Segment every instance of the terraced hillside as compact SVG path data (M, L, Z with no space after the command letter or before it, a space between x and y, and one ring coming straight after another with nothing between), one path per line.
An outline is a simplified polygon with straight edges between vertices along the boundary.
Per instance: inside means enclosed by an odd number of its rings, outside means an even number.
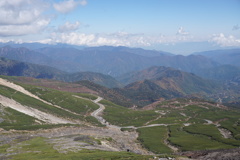
M173 147L172 151L190 151L207 149L211 149L234 148L239 147L240 143L239 135L240 131L239 118L239 111L231 110L223 106L216 104L212 104L207 102L182 99L175 100L162 102L156 105L156 111L162 115L148 124L158 124L160 123L165 125L158 127L152 127L150 133L149 129L144 128L138 129L140 136L139 138L147 148L152 148L156 153L160 153L163 148L163 144L168 145L170 144L169 148ZM160 141L156 142L155 138L160 139ZM168 150L165 149L167 153L171 150ZM162 133L160 136L157 132Z
M228 108L222 105L195 99L176 99L165 101L160 101L145 107L140 110L136 108L131 109L117 105L100 97L100 95L62 91L41 86L37 86L20 83L13 83L1 78L0 85L0 159L7 159L100 159L148 159L156 157L180 157L189 156L186 151L194 153L208 150L218 152L218 149L223 149L227 152L231 152L240 146L240 120L239 111Z

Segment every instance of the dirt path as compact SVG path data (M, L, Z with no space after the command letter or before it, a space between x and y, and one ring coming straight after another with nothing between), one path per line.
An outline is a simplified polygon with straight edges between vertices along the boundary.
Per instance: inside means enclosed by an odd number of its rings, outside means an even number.
M167 136L164 141L165 146L166 145L174 151L172 152L178 152L179 149L171 144L168 140L170 132L169 134L169 129L167 135Z
M145 123L145 125L149 125L148 124L161 118L163 116L161 115L160 115L154 119L151 120Z
M99 106L99 108L93 112L92 111L91 116L95 117L101 124L105 125L110 128L120 130L122 127L114 125L112 125L108 122L102 117L100 116L104 110L105 108L105 106L103 104L99 103L103 98L101 97L96 98L98 99L91 101L93 102Z
M99 105L99 108L93 112L92 111L91 116L95 117L100 123L107 126L107 127L120 130L122 128L130 128L134 129L143 128L151 127L162 126L175 125L173 124L153 124L147 125L148 124L153 121L153 120L150 121L146 123L146 125L142 126L138 127L132 126L120 126L112 125L108 122L102 117L100 116L104 110L105 108L106 107L102 104L98 102L104 98L98 97L97 99L92 101L93 102L98 105ZM155 119L154 120L158 119L161 118L161 115Z

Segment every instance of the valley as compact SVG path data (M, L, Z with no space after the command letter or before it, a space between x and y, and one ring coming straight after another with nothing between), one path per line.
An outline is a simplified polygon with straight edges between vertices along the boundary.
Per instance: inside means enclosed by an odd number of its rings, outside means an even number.
M170 0L139 0L28 0L0 0L0 160L240 160L240 27L239 20L240 10L240 0Z
M140 109L129 109L120 106L96 96L71 92L67 92L36 86L20 85L1 79L1 119L4 120L0 123L1 131L1 158L16 158L21 159L21 157L32 156L37 159L44 153L43 157L53 155L57 157L65 153L62 158L78 156L86 156L87 153L104 157L115 157L115 159L123 159L126 157L133 159L148 159L152 157L177 157L180 159L185 156L185 151L196 151L203 150L207 148L211 150L236 148L240 146L239 133L239 111L230 109L222 105L194 99L177 99L160 101L151 106ZM7 96L13 101L18 101L21 105L35 108L34 104L24 101L20 101L19 96L26 98L29 97L32 101L36 101L39 106L49 106L44 109L36 108L46 113L50 113L59 118L61 117L69 121L55 123L55 121L44 120L34 115L28 114L23 109L17 110L11 107L11 103L3 103ZM52 148L47 151L42 148L43 146ZM64 95L60 97L55 97L58 95ZM34 145L33 148L26 147ZM53 150L58 151L57 155ZM50 116L43 115L45 118ZM36 143L41 144L39 147ZM24 144L28 144L25 148Z

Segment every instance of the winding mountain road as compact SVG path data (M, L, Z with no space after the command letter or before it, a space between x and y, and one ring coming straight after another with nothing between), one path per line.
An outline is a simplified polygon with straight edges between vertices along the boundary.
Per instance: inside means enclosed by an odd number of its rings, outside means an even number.
M122 127L114 125L112 125L108 122L102 117L100 116L104 110L105 108L105 106L103 104L99 103L103 98L101 97L96 98L98 99L91 101L93 102L98 105L99 105L99 108L93 112L92 111L91 116L95 117L100 123L107 126L107 127L120 130Z
M101 116L102 112L104 111L105 107L103 104L99 103L103 98L101 97L96 98L98 99L91 101L93 102L98 105L99 105L99 108L91 113L91 116L95 117L101 124L105 125L110 128L120 129L119 130L122 128L130 128L134 129L143 128L151 127L162 126L167 126L171 124L154 124L146 125L138 127L132 126L120 126L112 125L108 122L102 117Z

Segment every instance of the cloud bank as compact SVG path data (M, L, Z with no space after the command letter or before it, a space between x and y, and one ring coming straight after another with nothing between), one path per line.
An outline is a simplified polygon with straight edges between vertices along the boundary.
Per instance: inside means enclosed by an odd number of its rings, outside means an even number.
M88 3L87 2L86 0L77 0L79 1L71 0L66 0L58 3L54 3L53 6L58 12L64 13L68 13L75 9L76 7L80 5L84 6Z
M88 34L76 32L55 32L51 34L51 35L46 41L45 39L45 43L66 43L76 45L100 46L103 45L119 46L140 47L145 47L158 44L173 44L181 41L182 42L190 41L191 37L190 36L184 39L180 36L180 37L176 35L170 36L165 36L160 34L158 35L146 35L142 33L137 34L133 34L125 32L119 32L104 34L96 33L98 34ZM73 25L77 25L76 23Z
M226 36L222 33L218 34L216 34L212 36L211 42L214 42L219 45L223 47L230 47L235 46L240 47L240 39L238 39L235 37L231 35L227 36Z

